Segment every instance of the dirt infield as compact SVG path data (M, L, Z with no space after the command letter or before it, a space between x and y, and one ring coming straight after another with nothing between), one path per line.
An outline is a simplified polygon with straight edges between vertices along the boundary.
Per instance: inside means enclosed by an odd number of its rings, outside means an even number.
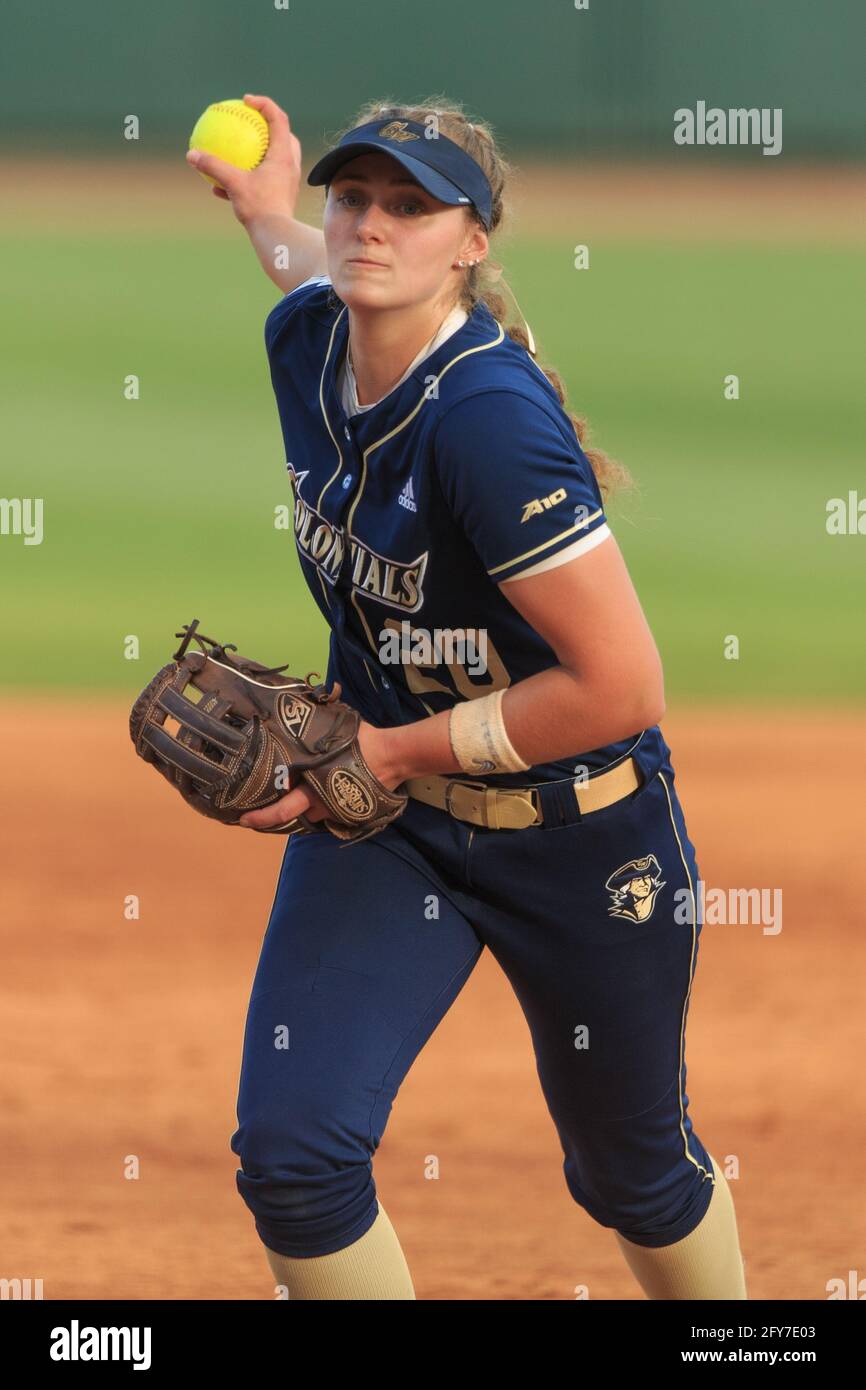
M583 242L590 238L682 241L863 244L866 234L856 210L866 196L866 170L855 165L785 164L763 159L750 166L721 160L699 165L690 160L634 163L579 160L551 163L528 160L517 163L509 193L511 208L502 233L505 238L526 235ZM193 234L203 238L244 237L227 203L217 203L201 177L185 163L181 149L173 159L151 159L131 148L124 158L0 158L0 179L3 189L2 227L16 235L57 226L66 235L110 236L118 233ZM295 216L320 227L324 192L302 182ZM304 172L311 167L315 152L304 150Z
M62 759L39 714L22 714L8 694L0 703L6 782L2 1013L3 1178L0 1193L0 1278L42 1278L45 1298L268 1299L273 1284L250 1215L234 1188L237 1160L229 1148L248 994L276 878L283 840L223 829L195 816L135 759L126 735L124 702L44 702L54 728L74 720L77 742ZM855 713L740 713L672 711L664 725L701 870L708 886L783 888L783 930L768 935L759 924L705 924L688 1028L688 1090L695 1127L712 1153L739 1158L741 1176L734 1183L750 1298L825 1299L828 1281L865 1268L862 986L866 953L860 875L866 716ZM525 1022L503 976L487 954L415 1065L397 1099L374 1169L378 1190L404 1245L420 1300L572 1300L579 1285L595 1300L643 1298L606 1231L573 1204L564 1185L558 1141L541 1096ZM817 774L798 758L803 745L822 750ZM425 1159L434 1153L442 1164L439 1181L425 1180ZM140 919L124 918L129 893L140 898ZM141 1163L136 1181L123 1176L131 1155Z

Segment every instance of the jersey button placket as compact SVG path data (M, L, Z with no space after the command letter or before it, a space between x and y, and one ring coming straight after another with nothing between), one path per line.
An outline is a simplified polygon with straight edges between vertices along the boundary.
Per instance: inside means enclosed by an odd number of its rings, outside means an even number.
M348 491L354 480L354 475L352 471L348 471L342 479L341 486L344 491ZM350 443L354 442L351 430L350 429L348 423L344 423L344 433L345 437ZM349 462L345 465L351 468L351 463Z

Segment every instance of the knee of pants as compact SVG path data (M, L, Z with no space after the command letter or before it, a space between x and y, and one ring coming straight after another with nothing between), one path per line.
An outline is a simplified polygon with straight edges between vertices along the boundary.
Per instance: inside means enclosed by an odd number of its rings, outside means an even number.
M309 1115L277 1122L274 1114L246 1115L231 1139L231 1147L242 1163L236 1174L237 1190L255 1219L256 1232L266 1246L281 1254L302 1257L331 1253L359 1240L375 1219L377 1207L372 1170L372 1145L350 1135L332 1115L315 1120Z
M680 1142L678 1155L661 1160L624 1145L622 1149L610 1148L605 1162L585 1162L575 1156L567 1157L564 1164L565 1179L572 1197L597 1223L613 1229L632 1242L649 1247L661 1247L684 1239L702 1220L712 1196L714 1174L709 1156L692 1133L687 1148Z

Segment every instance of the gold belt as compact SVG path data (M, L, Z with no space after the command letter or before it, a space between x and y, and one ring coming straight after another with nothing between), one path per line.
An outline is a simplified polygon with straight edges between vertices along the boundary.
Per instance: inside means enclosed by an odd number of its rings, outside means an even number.
M517 829L542 824L544 819L537 787L497 788L483 783L451 778L439 775L408 779L403 785L410 796L446 811L454 817L486 828L499 829ZM589 813L603 808L621 799L639 787L642 779L634 759L629 758L610 770L585 780L575 779L570 786L581 814Z

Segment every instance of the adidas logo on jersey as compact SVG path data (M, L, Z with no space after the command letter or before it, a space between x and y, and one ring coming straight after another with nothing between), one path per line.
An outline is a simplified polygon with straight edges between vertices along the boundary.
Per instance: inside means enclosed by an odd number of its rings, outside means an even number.
M417 512L417 506L414 497L413 487L411 478L410 478L399 495L398 502L403 507L412 512Z

